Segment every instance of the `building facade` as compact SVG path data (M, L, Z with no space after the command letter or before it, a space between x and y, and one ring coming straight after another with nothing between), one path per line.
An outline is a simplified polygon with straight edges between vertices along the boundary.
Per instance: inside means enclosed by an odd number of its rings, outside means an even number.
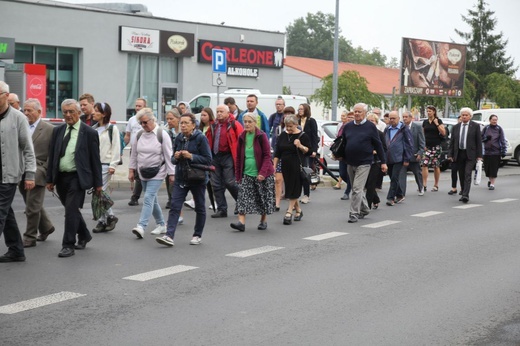
M125 120L132 114L134 102L137 97L143 97L161 120L169 108L181 101L188 101L198 93L215 91L211 54L213 48L226 50L227 56L227 72L219 89L220 93L228 89L257 89L264 93L282 93L285 33L255 30L244 28L174 20L151 16L147 11L133 13L42 0L0 1L2 20L2 35L15 40L15 54L13 59L3 59L0 63L0 79L7 81L15 70L20 70L24 64L42 64L46 66L45 79L46 118L62 117L59 111L60 102L66 98L77 98L83 93L92 93L97 101L109 103L113 108L113 120ZM237 20L236 26L243 23Z

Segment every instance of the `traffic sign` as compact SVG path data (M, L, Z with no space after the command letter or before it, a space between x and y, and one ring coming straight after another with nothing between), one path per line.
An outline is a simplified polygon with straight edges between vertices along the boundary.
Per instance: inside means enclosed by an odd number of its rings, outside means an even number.
M227 70L227 58L226 51L222 49L212 49L212 71L215 73L219 73L226 74Z
M212 84L214 86L220 87L221 86L226 86L227 81L227 77L226 74L217 73L213 73Z

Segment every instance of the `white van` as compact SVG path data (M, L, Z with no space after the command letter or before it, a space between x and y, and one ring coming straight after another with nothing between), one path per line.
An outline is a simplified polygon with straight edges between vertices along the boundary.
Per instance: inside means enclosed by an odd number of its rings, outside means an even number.
M489 123L489 117L494 114L498 116L498 124L503 128L505 136L512 148L512 153L513 157L520 165L520 109L516 108L509 109L505 108L503 109L486 109L474 111L472 120L478 120Z
M246 110L246 99L248 94L255 94L258 98L258 104L257 108L263 112L267 117L276 112L275 106L275 102L278 97L282 97L284 99L286 107L291 105L297 111L299 105L303 103L309 103L306 97L295 95L262 94L258 89L229 89L219 95L219 100L217 101L217 93L203 93L196 96L189 102L192 113L196 114L198 118L202 108L209 107L214 111L215 111L218 104L223 104L225 98L229 97L233 97L237 105L241 111Z

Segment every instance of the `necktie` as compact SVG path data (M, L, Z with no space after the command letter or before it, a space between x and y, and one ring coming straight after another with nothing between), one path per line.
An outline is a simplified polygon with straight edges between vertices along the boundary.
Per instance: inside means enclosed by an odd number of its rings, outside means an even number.
M216 136L215 134L215 139L213 147L213 151L215 155L218 154L219 150L220 136L221 128L221 124L218 124L217 127Z
M462 132L459 144L459 149L465 149L465 144L466 128L467 124L463 124Z
M69 126L68 129L68 131L66 135L63 140L62 146L61 148L60 157L62 157L65 155L66 149L71 137L71 132L73 128L73 126Z

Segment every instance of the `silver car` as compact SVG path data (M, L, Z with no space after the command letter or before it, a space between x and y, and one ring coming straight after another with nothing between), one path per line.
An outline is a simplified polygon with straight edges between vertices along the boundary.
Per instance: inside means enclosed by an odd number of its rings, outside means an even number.
M338 125L341 124L337 121L317 120L318 130L318 134L320 141L318 151L318 153L323 160L324 164L331 170L339 170L339 161L334 160L331 158L330 147L337 136Z

